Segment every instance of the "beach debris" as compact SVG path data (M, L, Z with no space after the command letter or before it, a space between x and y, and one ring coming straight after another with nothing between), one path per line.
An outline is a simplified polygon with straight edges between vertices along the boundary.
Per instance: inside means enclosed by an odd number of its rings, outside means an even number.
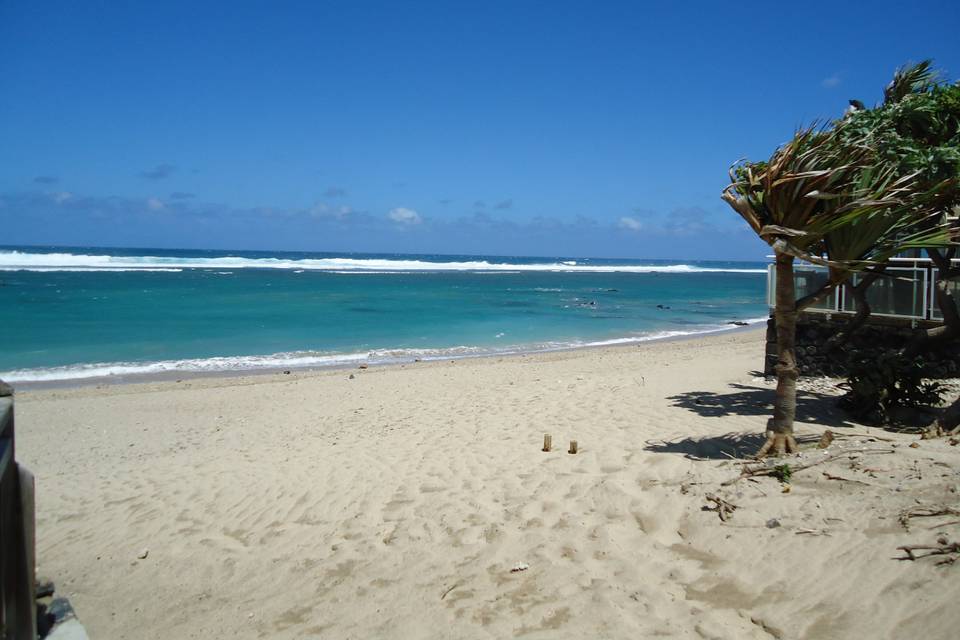
M709 511L717 511L721 521L725 522L731 517L733 512L739 507L714 494L707 494L705 497L707 501L713 503L715 507L706 506L702 509Z
M780 527L782 526L779 520L775 518L770 518L765 524L766 527L771 529Z
M355 375L351 373L348 378L349 379L355 379Z
M868 486L874 486L869 483L860 480L848 478L831 474L827 472L823 472L823 476L828 479L831 480L861 484Z
M543 445L542 452L550 452L552 447L552 436L549 434L544 434Z
M729 321L725 324L736 326L748 326L749 323L742 321Z
M521 562L514 565L510 570L511 573L516 573L528 570L530 565L524 562Z
M571 454L577 454L578 452L578 442L575 440L571 440L570 443L568 453Z
M921 506L912 507L901 512L898 517L900 524L908 531L910 527L910 520L913 518L920 518L946 516L960 516L960 510L945 506L939 506L919 505ZM950 523L944 523L930 528L935 528L949 524L954 524L958 522L952 522Z
M290 375L291 373L291 371L289 370L284 370L282 373L285 375Z
M777 465L773 467L770 474L783 484L789 484L792 477L793 470L789 464L783 464L781 465Z
M741 471L740 475L723 482L720 486L727 486L735 483L742 479L758 476L772 476L778 479L783 478L783 472L782 467L787 466L790 471L790 476L799 471L831 461L835 459L851 455L850 451L846 451L826 456L818 460L809 463L793 465L787 465L783 464L774 466L760 465L752 467L745 465ZM890 454L895 452L891 449L863 449L855 452L853 455L859 456L866 453L877 454Z
M366 364L361 364L357 367L360 369L367 369L368 367L368 365Z
M149 549L147 548L143 548L137 556L137 558L142 560L147 558L149 554Z
M935 563L937 566L954 564L960 555L960 543L954 542L950 544L945 537L941 536L938 540L938 545L905 545L896 548L904 552L906 556L897 559L915 561L921 558L940 555L951 555ZM917 551L926 551L926 553L919 554L915 553Z
M915 442L914 442L909 445L910 448L919 448L919 443Z
M445 599L446 596L456 588L459 586L460 582L456 582L444 591L440 598L441 600Z
M825 430L818 443L817 446L818 449L825 449L830 446L834 439L834 434L830 429Z
M825 529L811 529L803 528L795 531L795 535L801 535L805 534L817 536L830 536L830 533Z

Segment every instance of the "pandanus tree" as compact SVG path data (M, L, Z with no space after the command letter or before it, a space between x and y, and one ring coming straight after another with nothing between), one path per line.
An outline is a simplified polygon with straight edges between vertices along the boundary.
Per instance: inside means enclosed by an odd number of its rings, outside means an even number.
M850 101L858 107L845 116L845 126L838 132L839 144L871 144L880 158L903 174L913 173L918 189L929 191L937 187L936 196L920 204L932 213L954 210L960 205L960 190L956 187L960 174L960 85L941 82L939 73L933 70L931 61L927 60L898 70L884 91L882 103L870 109L858 101ZM919 335L908 350L915 354L940 339L953 339L960 336L960 315L943 284L960 274L951 265L950 258L955 251L953 246L944 255L940 248L931 246L925 249L939 270L939 286L935 292L938 305L947 323L943 326ZM861 278L857 285L847 287L857 307L856 317L830 341L839 343L864 322L871 312L866 295L867 289L880 278L876 272Z
M960 223L956 220L960 212L960 83L946 83L928 60L899 70L885 90L881 104L869 109L862 105L844 118L844 125L837 133L838 144L870 146L882 162L895 168L900 175L913 174L914 190L924 196L913 201L914 207L941 221L945 215L953 219L953 240L960 239ZM953 290L960 281L960 266L954 262L958 248L955 243L946 247L931 243L924 247L936 270L934 298L944 324L919 331L903 352L911 357L938 349L943 343L960 339L960 307ZM861 278L858 285L849 289L857 305L857 316L842 333L847 334L870 314L865 291L877 278L875 273ZM930 426L931 433L957 432L960 421L960 400ZM845 336L837 335L838 342Z
M839 143L838 130L844 126L842 122L829 127L811 128L798 132L791 141L776 150L767 162L739 162L731 171L731 182L721 196L772 249L775 255L775 296L774 313L777 335L777 384L773 416L768 422L765 442L757 455L792 453L798 449L792 431L796 410L796 383L799 376L795 346L797 313L817 302L849 278L853 272L870 268L907 249L945 241L944 226L914 205L925 195L917 192L914 175L898 176L897 168L879 160L869 145ZM826 267L829 279L819 290L797 300L793 263L798 259Z

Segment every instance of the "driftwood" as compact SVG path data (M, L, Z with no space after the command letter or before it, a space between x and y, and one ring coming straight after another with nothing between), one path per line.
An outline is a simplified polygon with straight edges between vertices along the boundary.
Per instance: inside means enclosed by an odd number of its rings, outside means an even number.
M846 478L841 476L834 475L827 472L823 472L823 476L830 480L833 480L860 484L868 486L874 486L869 483L859 480Z
M953 516L960 516L960 510L944 506L917 506L905 510L899 514L898 520L905 529L909 531L910 521L913 518L935 517L948 515ZM937 526L944 526L950 523L945 523Z
M825 430L817 445L817 449L825 449L830 446L834 439L835 435L830 429Z
M713 494L707 494L705 497L707 501L716 504L715 508L704 507L705 510L715 510L718 514L721 521L726 522L731 517L733 512L739 507Z
M793 465L786 462L782 465L778 465L773 467L763 466L751 468L746 467L742 469L740 475L723 482L720 486L728 486L735 483L744 478L760 476L776 476L782 473L782 466L788 466L791 474L806 469L843 457L855 454L874 453L894 453L894 450L886 449L862 449L860 450L850 450L834 454L813 462L802 464Z
M833 438L842 438L846 439L851 438L864 438L868 440L872 440L888 442L896 442L897 440L893 438L882 437L878 435L866 433L833 433Z
M827 530L823 529L799 529L795 531L795 535L801 535L805 534L817 536L830 536L830 534Z
M934 545L907 545L896 548L905 552L906 557L898 559L915 561L921 558L933 556L955 554L960 554L960 543L954 542L954 543ZM948 565L956 562L958 555L952 555L936 563L938 565ZM925 551L926 553L919 554L915 553L917 551Z

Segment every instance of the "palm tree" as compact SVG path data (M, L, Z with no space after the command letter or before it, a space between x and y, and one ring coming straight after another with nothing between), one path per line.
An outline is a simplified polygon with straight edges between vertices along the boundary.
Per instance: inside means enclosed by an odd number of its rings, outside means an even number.
M830 293L856 271L869 270L908 248L947 243L944 224L918 204L934 196L918 189L914 174L898 175L898 167L878 157L874 147L861 138L851 137L842 120L831 127L799 131L790 142L776 150L767 162L740 163L731 170L731 182L721 196L774 251L776 263L775 280L775 316L778 355L776 396L773 417L768 421L766 441L757 455L793 453L797 448L792 429L796 411L796 382L799 374L795 355L795 332L798 313ZM827 267L829 279L820 290L797 300L793 265L797 258Z

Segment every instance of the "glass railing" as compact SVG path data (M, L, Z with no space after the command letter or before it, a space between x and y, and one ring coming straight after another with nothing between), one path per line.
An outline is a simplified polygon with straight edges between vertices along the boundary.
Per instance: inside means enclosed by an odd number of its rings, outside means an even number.
M826 268L807 264L796 264L794 270L794 277L796 296L798 300L817 291L828 281L829 276ZM838 302L838 293L836 290L812 306L807 310L829 312L839 311ZM767 296L768 304L772 309L775 305L776 264L771 264L768 268L768 277Z
M942 317L936 305L934 291L937 270L928 258L899 257L891 260L884 276L877 279L867 290L866 296L872 315L919 320L941 321ZM857 306L849 288L861 281L862 276L856 273L846 284L805 310L826 313L855 313ZM816 291L827 282L828 274L826 267L799 262L794 267L796 295L799 299ZM773 308L775 304L775 285L776 265L772 264L768 267L767 290L768 305ZM950 282L950 286L956 298L960 300L960 282ZM960 259L953 262L960 265Z
M877 279L867 288L866 299L873 315L922 319L926 317L928 286L928 270L920 268L894 267L886 270L885 275ZM855 300L845 284L843 298L842 311L856 313ZM856 273L849 282L849 286L855 286L861 282L862 276Z
M935 274L931 282L931 284L929 296L931 309L931 319L942 321L943 317L936 303L935 293L935 289L937 285L937 278ZM947 284L948 289L952 292L954 299L960 301L960 282L954 281L948 281Z

